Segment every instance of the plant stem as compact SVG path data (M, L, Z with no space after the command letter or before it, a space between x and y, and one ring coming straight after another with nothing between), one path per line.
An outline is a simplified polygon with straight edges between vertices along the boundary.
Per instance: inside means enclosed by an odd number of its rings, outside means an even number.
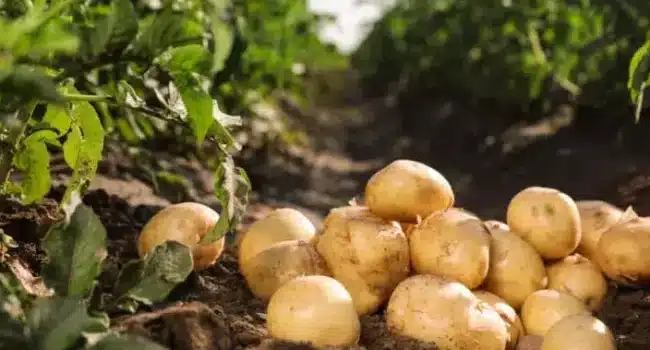
M102 102L106 101L111 100L110 96L93 95L79 94L63 94L63 97L67 100L73 102L73 101L80 102Z
M14 157L18 146L23 137L33 112L37 103L36 101L31 101L18 110L15 119L11 123L7 139L4 143L7 143L0 150L0 190L4 189L12 169Z

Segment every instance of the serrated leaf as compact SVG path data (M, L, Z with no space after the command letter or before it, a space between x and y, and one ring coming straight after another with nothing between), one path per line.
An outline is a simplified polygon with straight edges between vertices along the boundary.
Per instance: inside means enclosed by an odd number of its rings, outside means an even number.
M159 344L140 336L128 334L110 333L92 346L87 349L92 350L123 350L127 349L150 350L167 350L167 348Z
M116 298L112 304L116 308L134 313L139 303L149 305L165 299L174 287L185 280L193 269L193 261L190 248L176 241L168 241L157 246L141 260L134 260L125 265L119 275L114 292Z
M136 37L139 25L137 16L131 0L115 0L111 2L110 13L97 21L94 28L88 32L88 38L86 43L88 46L90 56L96 56L105 51L107 47L124 47Z
M15 161L16 167L24 172L24 178L21 182L22 196L22 202L25 204L30 204L43 198L49 191L51 186L50 165L50 156L45 143L41 140L37 139L26 139L21 148L16 156Z
M29 349L40 350L63 350L68 349L80 340L84 331L105 327L105 317L93 317L88 314L87 310L87 306L84 300L80 298L65 298L58 296L51 298L42 298L37 300L27 316L27 325L30 330Z
M69 296L87 296L95 285L95 280L101 272L101 266L107 255L106 247L107 241L106 229L92 209L78 202L71 202L74 208L64 222L58 223L50 229L42 244L42 248L47 252L48 262L44 265L42 274L48 286L53 287L58 295Z
M215 174L215 193L220 202L222 207L221 214L217 223L213 229L201 239L200 243L205 244L209 244L220 239L236 227L246 209L251 188L250 181L243 168L235 167L233 160L230 156L225 156Z

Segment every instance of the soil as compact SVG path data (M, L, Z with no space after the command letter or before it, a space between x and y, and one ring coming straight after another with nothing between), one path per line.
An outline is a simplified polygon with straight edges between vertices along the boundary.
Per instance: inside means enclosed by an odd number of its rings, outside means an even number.
M626 123L606 117L593 118L588 123L589 111L561 111L556 115L523 125L513 123L493 111L464 106L462 101L424 99L418 108L393 107L378 99L341 107L323 106L308 111L300 110L287 101L285 107L294 126L304 129L312 141L309 145L256 150L252 157L237 159L249 172L255 193L239 232L277 206L291 206L303 211L318 226L331 207L344 205L352 198L362 194L365 181L375 171L397 157L423 161L435 167L448 177L456 192L458 206L464 207L485 218L502 220L508 200L518 191L528 186L539 185L559 188L577 199L602 199L623 207L631 204L640 215L650 215L650 204L644 193L650 185L649 147L643 136L649 127L643 123L632 128ZM237 236L231 236L227 250L216 266L193 275L172 291L166 302L143 308L135 315L112 315L112 327L119 330L144 335L172 349L313 349L308 345L282 342L269 339L265 327L264 304L252 296L238 270L235 255ZM190 181L186 186L161 188L149 178L141 160L125 148L109 142L99 175L83 199L100 217L107 230L109 255L100 278L100 289L109 294L121 265L137 256L135 240L141 228L155 213L170 203L193 200L218 208L212 192L210 171L180 152L156 147L146 150L150 167L172 171ZM37 244L49 225L62 217L55 204L62 192L60 185L41 203L25 207L9 201L0 203L0 228L17 240L20 247L9 252L22 260L30 270L38 272L45 256ZM615 332L618 350L642 350L650 343L650 292L644 289L612 288L599 317ZM362 334L358 345L349 349L434 349L431 345L389 334L381 312L362 318ZM59 184L66 179L66 171L60 171L55 182Z

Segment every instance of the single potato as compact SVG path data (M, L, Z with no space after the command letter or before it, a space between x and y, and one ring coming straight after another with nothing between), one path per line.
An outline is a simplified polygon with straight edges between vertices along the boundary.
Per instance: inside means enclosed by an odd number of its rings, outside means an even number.
M547 267L548 284L548 288L568 292L582 301L590 311L595 312L600 309L607 293L607 282L600 269L588 259L578 254L573 254Z
M466 287L460 283L437 276L431 275L414 275L401 282L394 291L388 303L385 314L387 326L392 333L435 344L439 350L462 350L466 349L479 350L505 350L509 337L508 329L505 322L495 309L480 300Z
M569 255L577 248L581 238L581 224L579 212L576 204L573 199L566 194L555 189L536 186L525 188L511 199L507 209L507 223L511 230L533 245L543 259L551 260L563 258Z
M296 342L307 342L318 348L347 346L356 344L360 336L360 322L350 295L341 283L330 277L313 275L298 277L291 280L280 287L272 296L267 306L267 328L270 336L277 339Z
M516 310L520 309L526 298L535 291L546 288L547 284L546 268L542 259L534 247L516 234L501 228L490 228L490 266L482 288L502 298Z
M582 233L581 240L576 252L596 263L595 258L598 242L602 233L608 229L618 221L623 216L623 210L609 203L599 200L583 200L576 202L580 214Z
M461 209L451 208L445 211L437 213L428 217L414 228L409 235L409 243L412 266L415 272L419 274L433 274L461 282L470 289L476 288L482 284L488 273L490 254L490 236L482 221L475 216Z
M365 203L374 214L384 219L405 222L415 223L420 218L424 218L435 212L444 210L454 205L455 198L450 184L442 174L428 165L412 160L399 159L394 161L371 176L365 187Z
M223 252L225 244L225 237L209 244L199 244L200 240L213 229L219 219L219 214L209 207L200 203L190 202L185 202L168 206L157 213L146 223L139 235L137 248L139 256L143 257L155 247L168 241L176 241L189 247L192 251L194 270L203 270L214 265Z
M612 333L606 325L600 320L588 314L578 314L565 317L553 325L546 334L542 343L541 350L616 350L616 344Z
M520 340L517 346L516 350L541 350L541 346L544 338L540 336L534 335L524 335Z
M628 208L619 221L602 234L598 243L596 253L598 264L607 277L619 283L639 286L650 284L650 217L639 217L632 208Z
M241 271L246 281L249 288L255 296L265 302L267 302L279 287L290 280L296 277L308 275L329 275L325 262L312 245L308 242L297 240L285 241L275 243L251 259L247 260L241 267Z
M238 250L238 260L240 264L253 257L275 243L283 241L300 240L311 242L316 235L316 229L310 220L298 210L291 208L279 208L274 210L265 217L253 223L243 235L239 243Z
M585 305L576 297L568 293L556 290L548 289L543 289L535 292L528 297L522 306L520 314L526 334L544 336L552 326L565 317L576 314L590 314Z
M482 290L478 290L473 293L478 299L486 303L496 310L505 322L507 327L508 327L509 337L506 349L509 350L515 350L519 340L524 334L523 325L516 311L504 300L498 296L489 292Z
M317 236L316 248L325 261L332 276L342 283L352 296L357 312L361 315L369 314L375 312L387 301L396 285L410 274L410 262L408 241L401 227L397 222L384 220L371 213L367 207L357 206L347 206L332 209L324 221L321 234Z

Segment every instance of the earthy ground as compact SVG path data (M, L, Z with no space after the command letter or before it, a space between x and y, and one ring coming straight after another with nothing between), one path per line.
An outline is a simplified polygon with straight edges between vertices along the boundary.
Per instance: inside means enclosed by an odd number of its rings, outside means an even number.
M634 128L619 120L591 116L589 111L581 111L578 118L566 111L535 124L513 126L495 112L467 107L462 103L425 99L420 105L397 109L380 100L354 104L350 107L299 111L289 103L285 106L295 126L303 128L313 141L308 147L293 147L283 152L261 150L241 161L248 170L254 185L255 195L241 230L276 206L293 206L303 211L318 225L331 207L345 204L352 197L362 194L364 183L372 172L394 159L402 157L424 161L445 173L457 193L457 204L485 218L502 219L508 200L525 186L538 185L556 187L579 199L601 198L621 206L633 205L641 215L650 215L650 201L644 201L648 175L648 127L643 124ZM132 316L114 314L113 323L115 328L148 336L174 349L311 349L307 346L270 341L265 332L264 306L251 295L238 271L233 252L237 237L230 237L229 249L215 267L192 276L173 291L168 301ZM108 231L110 255L101 278L101 286L108 294L121 264L137 256L135 243L138 232L149 218L167 204L191 199L215 206L209 171L175 153L158 150L138 156L111 143L94 186L84 199L101 218ZM642 290L612 290L600 315L616 334L619 350L642 350L650 345L650 293ZM0 203L0 227L21 242L15 253L32 269L38 271L43 255L36 245L47 223L57 216L53 203L62 193L55 188L49 201L26 208L12 203ZM389 335L380 313L363 318L360 346L369 350L390 349L429 349L427 345ZM180 174L190 181L187 185L172 186L153 182L148 174L151 169L164 169ZM619 118L632 118L623 111Z

